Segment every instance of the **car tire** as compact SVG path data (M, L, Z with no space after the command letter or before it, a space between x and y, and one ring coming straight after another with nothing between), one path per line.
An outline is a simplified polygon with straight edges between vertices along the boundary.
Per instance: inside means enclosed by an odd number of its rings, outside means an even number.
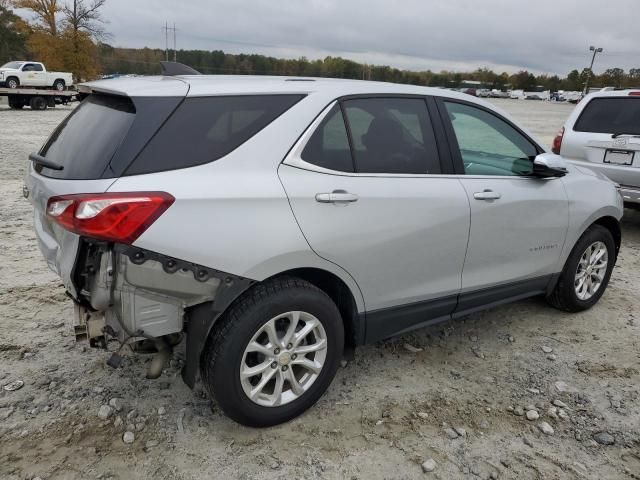
M277 277L253 287L238 299L234 303L213 328L204 350L201 365L201 376L212 397L230 418L246 426L264 427L280 424L296 417L315 404L331 383L340 364L344 346L344 329L339 310L329 296L307 281L294 277ZM291 324L298 326L291 336L287 337ZM261 369L260 375L250 376L252 369ZM279 343L288 338L292 339L290 344ZM309 350L319 349L305 354L305 348ZM312 366L314 370L308 369L302 364ZM289 380L293 374L295 386ZM306 331L311 332L300 338ZM258 344L259 351L253 349ZM254 398L249 396L256 391Z
M616 258L616 249L613 237L609 230L600 225L592 225L584 233L576 243L566 262L563 270L553 291L547 298L548 302L558 309L570 312L579 312L590 308L600 299L607 287ZM606 265L602 267L602 261L591 263L591 258L596 258L598 254L606 255ZM589 282L594 287L592 292L585 282Z
M19 87L20 83L18 78L14 77L10 77L6 79L5 83L6 87L12 89L16 89Z
M30 108L33 110L46 110L47 108L47 101L44 97L40 96L35 96L30 99Z
M66 86L64 81L60 79L54 82L53 87L56 90L60 92L64 91Z
M9 108L15 110L19 110L23 109L24 105L23 101L21 99L13 98L11 97L13 96L9 96L8 100L8 104Z

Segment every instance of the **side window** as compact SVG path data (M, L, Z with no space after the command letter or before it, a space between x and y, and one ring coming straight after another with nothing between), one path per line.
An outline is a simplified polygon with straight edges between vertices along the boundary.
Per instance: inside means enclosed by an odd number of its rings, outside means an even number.
M23 72L27 72L34 71L34 65L32 64L25 64L22 69Z
M343 104L347 121L350 129L356 172L368 173L441 174L435 139L424 100L412 98L364 98L344 101Z
M33 64L33 71L39 71L37 72L43 71L43 68L41 64Z
M513 127L501 119L481 109L464 104L449 102L444 102L453 127L464 166L465 174L472 175L523 176L533 174L533 159L537 154L537 149L530 141Z
M302 159L309 163L325 168L338 171L349 172L354 171L348 137L342 113L340 107L336 104L323 120L310 138L301 155Z
M124 175L132 175L157 172L196 166L217 160L225 156L246 142L303 98L303 94L281 95L266 95L215 96L207 97L189 97L182 102L127 169Z

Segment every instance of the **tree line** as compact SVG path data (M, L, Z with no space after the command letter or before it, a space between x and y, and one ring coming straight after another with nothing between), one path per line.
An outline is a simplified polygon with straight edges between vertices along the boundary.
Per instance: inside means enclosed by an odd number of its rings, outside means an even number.
M30 59L44 62L48 69L71 71L76 81L95 79L101 75L114 73L147 75L160 73L159 62L165 58L165 50L145 48L139 49L119 48L109 45L100 11L106 0L0 0L0 64L17 59ZM217 50L179 50L176 54L178 60L206 74L244 74L306 76L362 79L440 87L459 88L465 80L480 81L489 88L534 90L539 87L549 90L582 90L589 75L591 86L640 87L640 68L633 68L628 71L614 67L594 76L588 68L571 70L565 77L545 74L535 75L525 70L512 74L505 72L497 73L485 67L467 72L439 71L413 71L378 65L369 65L338 57L329 56L322 59L310 60L304 57L296 59L285 59L256 54L232 54ZM32 14L33 20L25 21L12 12L11 7L28 9Z
M323 59L311 60L304 57L297 59L284 59L255 54L231 54L218 50L209 51L199 50L179 50L176 54L177 60L206 74L244 74L305 76L362 79L431 86L457 88L461 86L465 80L480 81L489 88L501 89L510 88L531 91L540 86L552 91L563 90L582 90L591 71L587 68L580 70L574 69L563 78L556 75L541 74L537 76L525 70L512 74L505 72L497 73L487 68L479 68L470 72L434 71L408 71L386 66L363 64L339 57L328 56ZM102 43L99 49L100 60L104 70L114 73L155 74L160 73L159 62L165 59L165 51L158 49L132 49L116 48ZM620 68L612 68L590 78L590 86L640 87L640 68L634 68L626 72ZM168 58L173 59L173 51Z
M0 65L10 60L27 59L44 62L48 70L71 71L76 82L98 77L102 72L99 61L98 44L107 37L100 11L106 0L0 0ZM26 9L32 18L28 21L16 15L11 8Z

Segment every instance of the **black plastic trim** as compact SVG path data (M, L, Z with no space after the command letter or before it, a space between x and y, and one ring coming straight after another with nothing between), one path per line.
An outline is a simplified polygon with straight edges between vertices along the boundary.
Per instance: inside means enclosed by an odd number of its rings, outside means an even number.
M459 295L458 304L453 314L453 318L457 318L466 315L502 304L541 294L545 294L552 276L546 275L540 277L482 289L470 292L463 293Z
M194 306L187 311L186 316L186 355L185 364L181 372L183 380L190 388L194 388L204 349L211 329L220 317L238 297L254 284L254 281L240 277L228 275L218 288L215 300Z
M437 104L435 100L432 96L425 97L425 98L436 142L439 155L442 174L456 174L455 167L445 129L441 117L440 117Z
M366 332L365 343L370 343L397 335L419 328L450 319L451 315L457 304L457 294L443 298L382 309L366 313Z
M542 294L548 294L560 274L542 276L525 280L445 297L372 311L363 314L366 327L366 335L363 343L370 343L394 336L403 334L412 330L424 327L464 316L499 305Z

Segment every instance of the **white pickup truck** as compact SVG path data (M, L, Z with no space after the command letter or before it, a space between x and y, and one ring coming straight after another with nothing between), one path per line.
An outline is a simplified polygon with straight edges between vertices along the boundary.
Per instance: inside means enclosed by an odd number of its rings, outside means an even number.
M13 61L5 64L0 67L0 84L12 89L16 89L20 87L39 87L52 88L58 91L63 91L69 86L73 84L73 78L71 73L63 72L48 72L43 64L39 62L25 61Z

